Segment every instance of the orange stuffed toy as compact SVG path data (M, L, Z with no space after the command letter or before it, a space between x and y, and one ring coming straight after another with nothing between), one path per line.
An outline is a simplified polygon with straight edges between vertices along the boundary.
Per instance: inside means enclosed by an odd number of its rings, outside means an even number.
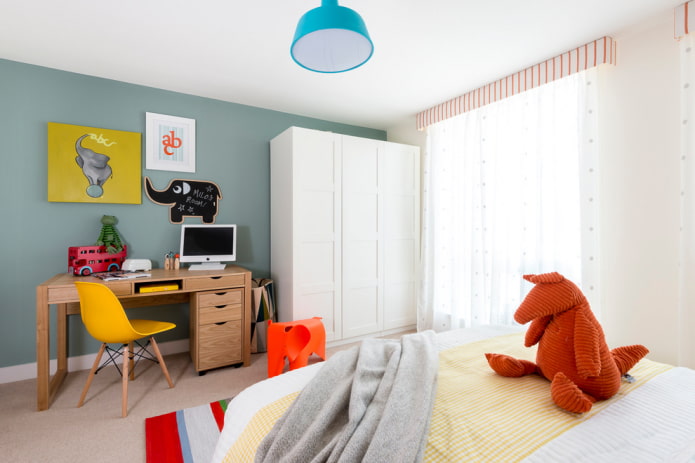
M516 312L514 318L520 324L531 322L525 337L525 346L529 347L538 343L536 363L501 354L485 354L489 364L496 373L508 377L517 377L537 373L551 381L551 398L560 407L573 413L583 413L591 410L593 402L610 398L618 391L622 377L641 359L649 352L643 345L627 346L609 350L602 328L594 316L586 298L578 287L558 273L554 272L540 275L525 275L524 279L535 284Z

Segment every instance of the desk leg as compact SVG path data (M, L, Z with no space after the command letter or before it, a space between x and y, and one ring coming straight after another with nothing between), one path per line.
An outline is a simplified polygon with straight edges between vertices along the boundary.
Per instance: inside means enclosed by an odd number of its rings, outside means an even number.
M50 350L49 343L50 321L49 313L50 309L48 303L48 290L44 287L38 287L36 298L37 299L36 314L37 370L37 408L39 411L47 409L49 404L49 380L50 376L49 361Z
M37 349L37 410L41 411L49 408L52 399L67 373L67 304L58 304L57 321L57 339L58 343L57 350L57 370L53 378L50 377L50 306L48 302L48 291L46 287L37 287L37 306L36 321L37 331L36 335Z
M67 304L57 304L57 368L58 372L67 372Z
M58 390L66 376L68 371L67 362L67 304L57 304L57 369L50 381L49 387L48 406L53 400Z

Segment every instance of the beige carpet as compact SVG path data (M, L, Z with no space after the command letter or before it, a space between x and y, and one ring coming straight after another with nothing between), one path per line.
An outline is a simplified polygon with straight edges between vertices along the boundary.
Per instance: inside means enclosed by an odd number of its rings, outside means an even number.
M267 354L252 354L250 367L216 369L200 376L195 372L188 352L164 357L175 387L169 389L159 366L149 362L138 364L136 380L129 383L128 417L121 418L121 397L120 376L112 365L97 374L90 388L85 404L80 409L76 407L89 370L69 373L50 408L41 412L36 412L36 380L28 380L0 385L0 461L23 463L66 463L97 462L102 463L145 462L145 437L144 422L146 418L235 396L246 387L267 378ZM354 344L347 344L327 349L327 357ZM308 363L320 361L314 354ZM398 333L387 338L399 338L403 333Z
M246 387L267 377L265 354L252 354L250 367L216 369L199 376L194 370L189 355L185 353L164 357L176 388L169 389L158 365L147 362L139 365L138 376L129 385L128 417L120 418L121 400L120 377L112 365L96 375L83 407L75 408L87 376L88 370L69 373L50 408L41 412L36 412L36 380L28 380L0 385L0 460L10 462L73 462L145 462L144 422L145 418L234 396ZM328 350L327 356L348 345ZM309 363L321 360L313 355Z

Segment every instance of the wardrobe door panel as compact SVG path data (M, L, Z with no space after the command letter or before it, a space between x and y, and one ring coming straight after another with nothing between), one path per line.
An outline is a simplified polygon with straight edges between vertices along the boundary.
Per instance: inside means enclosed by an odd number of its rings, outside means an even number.
M294 127L287 130L271 141L271 277L275 283L279 321L289 321L319 316L323 318L327 340L341 339L340 293L340 153L335 144L336 134Z
M402 240L389 240L385 247L385 273L384 294L384 329L391 329L409 326L415 324L417 311L416 302L416 280L413 274L413 269L417 268L417 262L412 241L404 239Z
M419 270L420 236L420 209L419 205L420 189L420 163L419 148L387 142L385 147L384 160L384 178L382 194L384 198L384 260L385 264L383 288L384 292L384 329L392 329L406 327L416 324L417 318L417 277Z
M313 287L319 285L324 287L329 286L333 286L335 281L335 263L333 258L334 244L329 242L316 242L304 241L299 249L302 258L297 260L296 270L297 274L297 278L301 283L301 287Z
M312 239L320 239L324 241L331 242L335 241L336 226L335 221L336 210L335 201L335 193L332 191L303 191L297 194L299 199L296 208L296 230L301 240Z
M340 324L336 319L336 313L340 313L339 307L336 307L334 293L332 288L311 287L306 287L301 295L298 296L294 307L294 320L301 320L311 318L316 316L321 317L326 331L327 340L332 340L341 339L335 335L340 329Z
M344 292L342 313L343 337L347 338L374 333L379 321L379 303L380 291L378 287L372 284L368 284L361 286L356 284L351 287L349 291Z
M383 297L381 286L383 267L383 252L380 239L383 213L380 195L382 151L383 142L372 140L343 136L342 141L342 270L342 305L343 337L346 338L373 333L382 329L382 313Z

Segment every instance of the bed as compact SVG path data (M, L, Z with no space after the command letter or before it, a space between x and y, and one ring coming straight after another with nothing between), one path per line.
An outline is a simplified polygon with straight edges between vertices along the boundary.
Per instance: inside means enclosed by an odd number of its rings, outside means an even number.
M483 354L487 352L507 353L520 358L535 359L535 349L523 347L524 329L515 327L484 327L446 332L433 335L438 363L433 387L431 412L427 418L420 457L426 462L483 461L506 461L543 462L556 461L619 462L695 462L695 371L643 359L630 372L635 382L624 382L616 395L608 400L596 402L591 411L580 415L561 410L551 401L548 380L536 375L519 378L505 378L495 374L488 365ZM214 452L213 463L253 461L255 453L270 439L263 440L288 410L297 413L297 404L306 399L308 390L328 372L330 359L256 383L241 393L228 405L223 429ZM404 445L414 439L407 434L411 421L404 421L392 428L392 434L403 435Z

